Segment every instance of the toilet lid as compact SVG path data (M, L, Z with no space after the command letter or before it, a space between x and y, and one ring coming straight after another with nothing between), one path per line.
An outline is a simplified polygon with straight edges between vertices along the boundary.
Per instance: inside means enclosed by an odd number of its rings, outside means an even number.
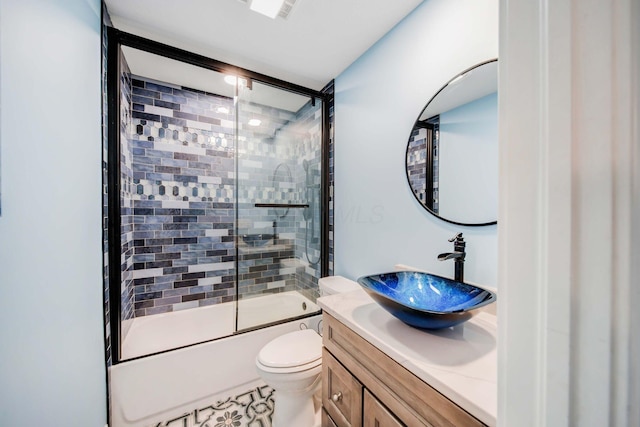
M321 337L313 330L308 329L284 334L272 340L262 348L258 355L258 361L265 366L277 368L288 368L308 364L317 360L321 359L322 343Z

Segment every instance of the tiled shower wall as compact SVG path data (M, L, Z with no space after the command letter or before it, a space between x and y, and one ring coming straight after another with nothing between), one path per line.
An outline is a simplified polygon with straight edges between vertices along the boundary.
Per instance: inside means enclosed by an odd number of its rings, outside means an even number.
M425 128L414 128L410 137L407 153L407 167L409 183L417 198L425 205L427 196L426 192L426 161L427 137L428 133ZM439 165L438 158L439 126L437 122L434 123L433 151L432 156L433 178L432 211L438 213L439 172L438 167Z
M322 91L328 96L329 126L328 132L329 134L329 145L328 149L329 153L328 175L329 173L328 182L329 202L328 211L328 229L329 236L328 249L328 275L331 276L334 274L334 192L335 183L334 174L334 91L334 81L331 81Z
M132 187L133 177L132 151L129 137L131 126L131 76L129 68L122 54L120 54L121 67L119 76L121 89L120 96L120 155L120 178L121 190L120 195L121 211L121 269L122 281L120 302L121 306L122 336L126 335L131 324L130 320L134 317L133 308L134 299L133 278L133 254L132 239L134 222L133 213Z
M108 152L108 126L107 70L107 49L108 45L107 32L107 28L112 24L105 4L102 2L102 24L101 68L102 112L102 146L103 152L102 161L103 191L102 195L103 199L103 281L105 337L105 359L108 368L112 363L112 354L110 330L110 311L109 288L108 237L108 195L107 191L108 173L108 164L107 160Z
M134 76L131 80L131 125L126 152L131 151L131 181L127 187L132 201L132 232L123 226L124 242L126 266L132 266L131 274L122 276L132 281L135 317L231 301L235 296L234 195L234 134L233 99ZM286 219L277 218L273 209L255 208L254 203L300 202L302 188L284 185L274 188L273 174L279 163L287 163L295 180L302 169L302 158L319 161L319 154L309 149L313 143L320 147L321 111L309 113L310 109L303 109L297 114L258 105L240 103L240 115L264 116L267 128L240 129L238 205L239 251L239 297L298 289L312 289L317 280L306 277L315 270L294 259L295 247L305 222L301 212L291 209ZM278 240L266 239L262 247L241 237L245 235L272 234L275 219ZM123 287L123 307L129 307L130 288L126 281ZM316 220L316 235L319 236L319 215ZM232 113L219 113L219 106ZM123 167L123 181L128 178Z
M322 105L309 102L296 113L256 105L240 106L241 119L244 115L243 110L246 106L253 117L263 118L263 123L268 123L269 129L241 128L239 148L239 235L277 235L276 240L263 239L264 246L253 246L239 239L240 269L239 294L241 298L254 296L260 294L296 290L314 300L318 296L317 283L320 265L315 269L308 269L299 245L304 245L304 228L307 222L304 218L304 209L280 209L254 207L256 203L284 203L301 204L307 202L303 162L307 160L317 171L320 160L322 116ZM319 249L319 240L314 244L310 243L309 250ZM316 209L316 218L320 217L320 210ZM319 222L316 222L317 232L319 236Z
M297 151L296 156L298 164L297 185L297 190L303 200L310 205L309 210L297 211L299 219L296 223L296 246L295 257L298 262L296 269L299 291L308 298L314 300L319 296L318 279L321 275L321 259L320 259L322 215L320 207L322 202L321 184L322 134L322 109L309 104L299 112L296 122L302 130L295 145ZM302 165L303 161L307 161L307 170Z
M249 95L241 93L239 107L238 178L238 224L239 284L238 293L240 298L252 297L264 293L294 290L296 286L295 272L287 269L286 260L293 257L293 237L294 223L291 211L283 219L277 216L285 211L256 207L255 203L300 203L292 185L293 176L288 174L295 166L292 162L293 153L286 152L294 147L290 144L291 135L286 129L291 121L295 119L295 113L253 104L243 100ZM261 119L262 125L255 127L251 127L244 124L250 118Z
M233 300L235 294L234 201L234 131L233 100L194 90L133 76L132 81L132 127L130 135L133 159L133 186L132 190L134 225L132 238L133 254L133 278L135 317L213 304ZM223 107L232 113L221 113L216 110Z
M218 298L221 302L223 298L231 296L228 289L232 289L233 284L231 271L227 270L226 275L222 274L223 270L218 270L218 274L211 277L206 277L208 273L204 272L204 278L202 272L188 272L189 268L187 265L187 272L184 272L184 267L180 270L174 270L174 273L166 276L171 276L184 280L177 280L184 282L183 285L192 285L184 287L188 289L188 293L179 287L171 289L166 281L171 279L173 277L161 278L158 276L140 277L140 275L144 275L143 271L150 270L144 267L158 268L162 268L164 274L165 268L175 268L173 267L154 267L148 263L156 262L156 254L159 252L141 253L144 246L136 246L136 243L139 244L141 240L146 239L149 234L143 234L151 230L143 230L144 227L155 227L152 225L146 226L140 224L144 224L144 222L139 222L144 215L135 215L135 209L165 209L161 207L157 208L158 200L155 196L161 196L160 191L161 191L160 184L156 183L163 180L146 179L145 175L145 181L139 181L134 184L134 171L130 162L130 168L124 167L123 170L123 174L121 177L125 194L122 200L123 204L123 214L122 223L123 227L122 231L123 241L124 242L122 254L122 260L123 278L125 278L125 283L122 289L122 305L125 309L123 319L124 320L123 325L126 329L127 324L126 320L132 319L134 315L145 315L154 312L153 308L160 312L167 310L173 310L173 305L168 305L163 308L162 301L156 307L155 300L169 299L172 292L177 294L181 298L173 301L180 301L176 304L181 304L184 302L191 303L190 306L195 304L187 299L192 298L200 305L199 300L206 304L209 301L206 301L207 293L204 289L211 289L209 296L213 297L212 293L215 291L211 288L198 288L202 283L202 286L206 286L207 280L201 280L204 279L210 279L211 282L215 282L220 281L217 291L219 291L218 296L213 298ZM318 270L316 266L311 266L311 267L300 261L304 259L304 248L299 245L304 244L304 227L306 224L301 210L290 209L285 218L278 218L284 214L284 210L260 209L260 210L255 217L250 230L246 230L249 232L255 232L257 228L264 228L263 225L269 223L275 217L279 220L277 227L277 233L279 238L278 243L283 244L287 247L282 251L268 251L266 255L267 257L272 256L271 260L266 260L271 264L267 264L267 269L271 268L272 270L261 271L264 265L265 259L262 254L259 255L260 260L253 263L249 262L242 267L248 267L246 273L249 276L241 276L241 281L244 281L245 295L249 296L265 292L277 292L285 290L304 288L317 284L317 280L308 274ZM157 138L161 140L161 134L160 129L164 129L166 140L168 137L167 132L170 123L172 125L171 129L172 133L169 139L173 139L173 131L178 130L178 137L177 141L182 142L184 148L190 145L187 137L185 135L181 141L180 131L181 132L185 133L184 126L181 131L179 126L185 123L175 121L173 124L171 119L180 119L193 121L191 116L179 117L173 117L174 113L164 116L151 111L143 111L151 107L167 108L168 103L163 106L159 105L153 105L149 103L145 104L139 102L128 102L129 97L131 97L131 101L133 101L133 96L141 96L142 98L136 98L136 100L140 101L145 98L144 93L140 94L133 94L130 92L135 91L134 86L131 85L132 82L128 73L128 69L125 62L123 60L124 68L121 74L122 81L124 82L123 87L123 96L127 101L123 102L121 114L126 118L130 115L134 116L132 123L131 120L123 120L125 124L130 123L126 129L122 129L124 135L129 135L120 139L123 141L122 151L125 164L131 161L132 162L135 156L141 156L142 150L147 150L149 147L136 147L134 150L133 143L134 140L141 141L138 143L143 145L150 142L155 142L156 137L155 135L157 131ZM216 220L219 221L224 217L227 222L227 225L217 225L222 228L210 228L208 234L221 234L218 244L225 244L218 248L209 250L207 255L214 257L219 257L220 262L232 262L233 251L229 251L230 247L229 245L233 239L233 228L230 224L234 223L230 213L233 207L228 204L233 202L233 191L230 187L231 183L227 181L227 189L223 184L221 188L216 188L215 197L209 188L209 194L202 195L200 191L206 187L202 186L197 189L198 193L198 196L194 196L194 190L197 186L193 183L190 185L184 186L184 182L180 182L182 187L178 186L178 195L174 201L177 202L181 202L180 214L183 214L182 210L185 205L184 203L198 203L191 200L185 201L183 197L200 197L200 203L204 203L201 197L207 197L206 203L213 203L214 196L218 201L224 198L224 201L216 205L211 204L212 213L217 216ZM110 311L109 288L109 281L108 246L107 238L108 233L108 221L107 184L107 172L108 168L107 155L108 138L107 131L107 102L106 89L107 53L107 39L106 28L112 25L107 11L103 4L103 49L102 56L103 62L102 66L103 78L103 148L104 153L103 158L104 191L103 196L104 200L103 204L104 232L104 293L105 335L105 357L107 362L107 366L111 366L112 354L110 331ZM273 177L273 173L278 164L275 160L277 157L284 154L285 158L279 162L286 162L289 167L292 171L294 181L298 183L294 188L288 185L288 179L283 179L281 185L276 183L277 187L272 195L267 194L263 201L270 202L281 200L286 202L299 203L304 202L301 186L304 184L304 172L302 166L302 159L320 159L320 152L311 154L313 150L309 150L308 146L302 151L301 146L291 145L291 137L287 143L283 137L278 138L279 134L274 139L282 144L279 152L275 153L274 160L268 167L270 168L269 172ZM224 150L218 149L217 157L221 164L216 166L219 170L232 171L229 165L233 163L232 153L233 149L231 145L227 145ZM309 115L312 110L308 104L307 107L303 109L299 112L297 117L293 114L280 111L276 113L287 117L287 121L284 124L283 128L291 127L291 123L295 123L297 119L306 114ZM330 267L330 274L332 274L333 265L332 264L333 239L332 228L332 214L333 210L331 205L330 210L330 243L329 247ZM321 126L319 121L317 121L319 117L315 117L308 123L312 123L311 127L303 132L319 132L319 128L315 125ZM256 256L255 252L242 254L242 249L240 262L245 261L251 261L252 257L256 261L255 255ZM330 158L329 173L332 174L333 168L333 142L331 137L330 154ZM165 196L170 190L170 194L173 195L175 185L171 186L164 185ZM192 96L192 97L206 95L198 92L199 91L188 91ZM156 99L162 101L162 95L158 92L159 98L146 96L146 98L151 98L152 102L156 103ZM333 116L332 103L330 103L329 110L331 113L331 126L333 126ZM275 267L276 261L279 264L277 268L277 274L269 276ZM153 117L142 118L141 113L153 114ZM185 228L184 223L177 222L175 227L180 228ZM191 225L194 227L198 227L198 220L193 223L187 222L185 223ZM171 85L159 85L172 90L177 88L170 87ZM157 262L166 261L161 259L163 256L159 253ZM187 107L185 110L183 106L180 111L190 114ZM194 161L198 161L194 158L186 158L181 160ZM319 231L319 217L316 226L318 227L315 233L317 235ZM330 174L330 184L333 188L333 178ZM193 239L193 235L188 237L172 237L175 238L182 238ZM230 138L227 139L227 144L232 144L233 140ZM142 194L138 194L139 189L139 185L142 185ZM299 249L293 250L294 243L297 243ZM140 124L142 127L142 135L138 134ZM195 205L193 209L202 209L202 206ZM169 258L174 258L178 255L164 255ZM158 119L154 116L160 116L159 125L157 120L148 120L151 119ZM193 133L200 134L197 130L191 133L192 142L193 140ZM319 243L315 245L315 239L313 244L314 248L319 248ZM316 254L315 252L310 255L314 261ZM163 287L167 287L167 295L165 295ZM162 298L153 298L154 296L158 297L160 296L159 292L162 292ZM136 295L144 295L136 301ZM311 297L315 290L306 294ZM197 294L205 292L204 298ZM270 132L276 133L276 129L269 129ZM146 87L137 86L138 88L147 90ZM152 136L154 140L149 142L149 136ZM220 148L222 145L222 140L218 141ZM222 241L224 236L228 237L225 242ZM258 267L252 271L248 271L252 267ZM256 151L256 146L254 145L251 150ZM133 232L133 227L135 227L138 226L137 230ZM241 176L241 180L247 178L247 176ZM255 272L260 272L259 276L255 276ZM285 287L281 287L284 278ZM137 309L135 308L136 303L140 303ZM282 128L279 133L285 134ZM253 203L261 200L253 199ZM195 215L200 220L201 215ZM173 227L167 223L167 228ZM136 239L134 239L134 234L132 233L141 233L135 235ZM183 296L186 296L186 301L183 301ZM153 301L153 307L152 307L149 301ZM222 177L220 177L220 184L222 184ZM188 191L191 191L191 195L188 196ZM168 209L179 209L174 207L172 208L165 208ZM256 152L255 154L261 155L262 153ZM152 262L150 254L154 257ZM145 135L145 131L149 133L149 135ZM136 135L136 137L132 139L132 135ZM272 142L267 140L265 144ZM137 199L137 202L135 206L133 204ZM175 211L169 211L172 213L178 213ZM165 91L166 96L170 94ZM294 134L291 130L290 136ZM140 180L142 178L135 178L136 180ZM134 258L135 254L140 256ZM231 107L229 111L234 111ZM270 112L265 110L265 114ZM226 152L226 157L222 154ZM276 177L276 181L281 178ZM158 194L153 194L155 190ZM331 190L331 200L333 193ZM271 195L273 199L268 199ZM295 258L290 257L295 254ZM138 211L138 213L145 212L143 211ZM177 231L175 230L165 230L168 231ZM182 153L186 155L191 153ZM137 171L138 174L143 171ZM179 215L170 215L174 217ZM194 215L185 215L189 217ZM320 149L318 144L317 150ZM173 112L177 112L176 108ZM190 297L188 295L196 295ZM147 196L146 199L142 196ZM153 195L153 198L148 197ZM211 237L218 237L216 236L208 236ZM251 286L251 291L248 290ZM221 165L226 162L224 166ZM197 286L195 281L199 284ZM139 79L141 82L143 79ZM172 102L170 99L168 102ZM134 111L131 111L132 107ZM146 123L142 123L146 120ZM217 190L220 190L219 194ZM164 224L161 226L164 228ZM180 273L177 271L183 271ZM194 274L191 276L188 274ZM137 279L143 279L137 281ZM286 285L288 282L288 288ZM134 155L135 150L136 154Z
M427 130L424 128L414 128L409 141L407 153L407 168L410 185L418 199L425 204L426 180L426 146Z

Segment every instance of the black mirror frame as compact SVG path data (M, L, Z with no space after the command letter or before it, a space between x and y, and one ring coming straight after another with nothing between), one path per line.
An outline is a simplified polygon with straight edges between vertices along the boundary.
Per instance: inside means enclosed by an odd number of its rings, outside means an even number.
M407 139L407 147L405 152L404 161L406 177L412 194L420 206L435 217L445 222L461 226L477 227L495 225L497 224L497 220L483 223L467 223L451 220L441 216L423 204L413 189L411 182L407 165L407 160L409 153L409 142L413 132L416 127L415 125L431 102L453 81L462 75L486 64L499 61L497 57L489 60L479 63L457 74L443 85L430 99L425 106L420 112L415 121L408 138Z

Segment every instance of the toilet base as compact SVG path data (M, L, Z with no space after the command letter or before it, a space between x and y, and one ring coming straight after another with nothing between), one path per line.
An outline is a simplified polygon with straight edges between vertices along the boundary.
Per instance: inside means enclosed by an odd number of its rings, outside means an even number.
M289 427L293 426L306 427L311 427L316 425L316 413L312 396L306 393L301 395L289 395L285 393L280 393L276 390L274 396L275 403L272 422L272 427Z

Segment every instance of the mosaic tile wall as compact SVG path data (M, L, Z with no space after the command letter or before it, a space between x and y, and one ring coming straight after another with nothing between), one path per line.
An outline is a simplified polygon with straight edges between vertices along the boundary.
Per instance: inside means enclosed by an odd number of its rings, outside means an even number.
M296 247L295 256L299 263L296 267L299 291L313 301L319 296L318 279L321 274L321 264L320 260L322 213L320 208L322 201L321 189L322 127L322 109L319 105L313 106L309 104L299 112L296 122L304 132L299 133L295 146L298 151L295 156L300 164L306 161L307 169L303 166L297 168L297 190L303 199L310 205L309 209L298 211L298 218L296 230Z
M440 212L439 211L439 143L440 139L439 124L439 120L434 123L434 130L433 153L433 206L432 210L436 213Z
M120 146L121 152L120 171L121 193L120 191L121 215L121 275L122 279L121 290L121 321L122 337L125 337L131 324L130 320L134 317L133 257L134 251L132 243L132 238L134 226L132 188L133 176L133 158L131 142L129 138L131 130L131 76L129 68L123 55L120 54L121 69L120 74L121 97L120 122Z
M112 362L112 355L110 329L110 311L109 288L108 237L108 195L107 191L108 173L108 164L107 160L108 152L108 124L107 81L107 27L111 26L111 21L105 4L102 2L102 23L101 69L102 111L102 148L103 152L102 161L103 191L102 195L103 200L103 289L105 336L105 358L107 367L111 366Z
M172 419L149 425L148 427L270 427L274 406L273 389L265 385L203 407L197 408Z
M411 187L418 198L422 203L425 203L426 179L426 144L427 130L423 128L413 129L409 142L407 153L407 170L409 174L409 179Z
M292 160L294 156L289 123L295 119L295 114L290 112L253 104L241 100L248 96L241 94L239 107L238 178L238 252L239 256L238 293L240 298L254 297L260 294L294 290L296 286L294 271L287 270L287 261L293 257L294 227L293 210L288 211L254 207L256 203L301 203L294 186L294 175L290 172L296 168ZM256 128L242 125L249 117L261 119L262 124Z
M426 203L426 167L427 129L423 128L414 129L408 142L407 159L407 168L410 184L416 196L423 204ZM433 212L438 213L438 178L439 174L438 167L438 147L439 133L438 126L436 123L434 130L435 134L433 144L433 200Z
M254 207L254 203L307 203L307 197L303 161L318 164L320 159L321 114L322 110L320 103L313 105L309 102L295 114L262 106L252 105L240 105L241 118L245 108L250 111L252 116L262 117L264 123L269 123L270 129L240 128L239 159L239 235L277 235L277 239L260 249L246 244L239 238L240 272L239 293L241 298L255 296L259 294L296 290L315 300L317 296L317 273L312 269L308 270L300 245L304 245L304 228L307 222L302 209L271 209ZM319 249L319 241L314 245Z
M235 296L234 195L236 189L234 155L234 132L233 99L133 76L132 80L130 145L132 162L132 179L122 186L131 194L133 226L128 244L132 250L131 275L135 297L134 308L136 317L231 301ZM294 171L301 170L302 158L320 157L310 149L312 142L319 146L320 116L311 109L303 109L297 114L258 105L240 103L240 115L265 118L263 127L239 129L238 166L240 184L238 188L239 298L266 293L313 288L315 283L305 266L294 258L303 220L299 211L281 219L273 209L255 208L254 203L301 202L302 190L285 176L286 180L274 180L274 172L281 162ZM219 113L220 106L230 113ZM256 242L255 236L264 237Z
M329 190L329 229L328 262L328 275L331 276L334 274L334 190L335 186L334 171L334 155L335 151L334 138L334 81L331 81L322 91L329 96L328 102L329 118L329 163L328 168L329 177L328 182Z
M146 267L162 268L164 273L164 267L153 267L152 262L163 262L162 257L177 259L176 253L158 254L158 245L151 245L147 250L141 243L150 235L143 224L138 227L135 242L131 226L133 219L131 210L133 199L131 195L135 192L138 213L144 212L144 209L160 209L159 213L176 213L179 209L181 214L184 206L193 202L192 198L200 196L200 203L213 202L213 188L208 188L208 184L216 184L203 182L198 186L193 181L188 181L187 185L158 185L159 180L138 178L134 190L133 176L130 161L134 155L130 136L133 132L128 128L124 128L122 142L125 161L129 166L124 168L122 179L127 197L123 197L123 276L125 280L122 290L123 320L131 319L134 314L143 315L172 310L174 305L155 305L155 300L174 298L174 301L186 302L195 305L189 298L200 298L203 290L213 288L199 288L200 285L204 286L218 284L218 298L228 300L231 287L231 274L208 277L206 272L194 272L179 270L173 270L171 275L141 277L150 273ZM316 292L313 287L317 284L318 267L299 261L305 259L304 246L305 219L302 212L290 210L285 218L279 218L285 214L282 210L262 209L254 215L252 225L243 231L248 234L260 230L269 233L269 227L263 227L274 219L278 219L276 232L280 238L275 242L281 250L265 252L261 249L256 249L250 244L241 243L240 267L241 271L241 285L247 296L263 292L270 292L294 289L299 282L302 288L312 288L311 295ZM135 110L136 121L135 128L138 141L144 141L145 135L147 142L155 142L156 138L168 137L169 124L171 124L171 140L177 130L177 141L181 141L184 146L189 146L188 137L184 132L185 122L176 120L190 120L198 118L197 111L189 111L188 105L179 112L175 108L173 113L164 116L155 113L163 110L151 111L153 107L163 108L174 107L175 101L163 99L160 91L154 94L142 92L135 95L138 102L132 103L131 94L132 86L127 70L126 62L123 57L124 69L122 74L123 90L122 117L129 117L131 107ZM112 25L107 9L103 2L102 67L103 112L103 207L104 295L105 335L105 356L108 367L112 362L112 354L110 330L109 271L108 254L108 220L107 173L108 169L107 156L108 139L106 82L107 62L107 35L106 28ZM228 223L222 228L210 228L209 234L221 233L220 244L226 243L225 247L205 251L205 255L218 259L222 262L231 262L233 255L228 246L232 233L229 205L223 204L212 205L211 207L220 218L225 217ZM333 170L333 103L332 98L329 106L330 116L330 152L329 177L330 187L329 274L333 274L333 189L334 185ZM279 200L292 203L302 203L301 189L290 186L290 181L286 175L284 179L276 176L273 198L261 197L264 202ZM297 170L298 183L303 170L301 163L303 159L296 157L303 153L293 151L289 148L285 148L288 168ZM163 208L162 202L158 203L156 196L174 195L177 191L174 202L182 202L180 208ZM225 198L224 204L231 201L233 190L227 180L227 187L215 188L215 198ZM163 288L171 292L170 279L179 279L194 294L174 289L173 293L184 293L174 296L169 292L165 295ZM189 227L196 228L198 223L163 223L162 228L181 228L188 231ZM228 172L231 146L227 146L227 157L219 156L221 161L226 163L226 168ZM138 142L139 146L135 150L139 157L146 148L144 142ZM194 91L189 91L182 95L191 95L190 100L204 94ZM147 90L140 78L134 91ZM174 88L165 85L165 97L170 96ZM326 93L333 94L333 82L324 89ZM311 156L312 160L320 157L319 148L308 151L319 151ZM209 124L211 117L201 115L200 119ZM191 132L192 143L195 134L204 139L206 135L200 135L196 132ZM313 251L310 258L315 261L318 252ZM319 248L315 241L316 232L313 237L312 247ZM285 115L288 121L295 120L294 116ZM301 115L307 114L314 109L307 108ZM180 112L195 115L180 117ZM189 161L188 153L183 153L184 160ZM252 206L251 202L246 202L243 209ZM158 121L150 120L160 118L161 127L157 126ZM190 161L198 161L193 153ZM142 113L152 114L143 119ZM298 249L294 251L293 246L297 241ZM173 237L174 238L194 239L190 237ZM202 209L202 206L194 206L194 209ZM177 244L193 244L183 241ZM132 252L136 252L135 264ZM274 171L278 164L271 165ZM258 149L256 154L264 154ZM122 122L128 125L129 119ZM139 193L141 184L143 194ZM145 189L148 193L145 201ZM174 209L162 212L162 209ZM297 259L290 258L295 254ZM139 134L140 126L143 134ZM264 141L267 145L272 141ZM284 153L274 153L279 156ZM222 237L227 237L224 243ZM208 199L203 202L202 197ZM174 232L179 230L165 230ZM222 146L221 139L218 144ZM161 85L154 88L160 89ZM272 273L277 269L277 274ZM182 301L184 296L187 301ZM138 299L134 301L136 294ZM258 199L252 198L254 202Z
M208 305L233 300L235 292L234 205L233 100L228 98L145 79L134 76L132 80L132 118L131 141L133 162L132 191L134 224L132 237L133 255L133 278L136 317ZM231 113L216 112L222 106Z

